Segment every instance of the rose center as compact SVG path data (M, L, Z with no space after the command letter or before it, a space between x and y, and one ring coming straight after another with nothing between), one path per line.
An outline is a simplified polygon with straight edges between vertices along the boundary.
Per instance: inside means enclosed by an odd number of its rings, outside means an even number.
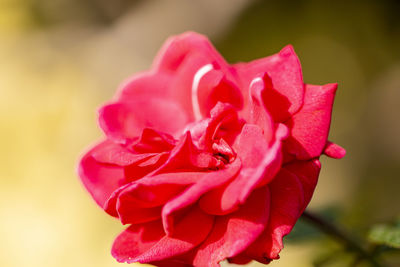
M214 142L212 145L212 153L215 158L224 165L233 162L236 156L235 153L229 144L222 138L218 139L220 140Z

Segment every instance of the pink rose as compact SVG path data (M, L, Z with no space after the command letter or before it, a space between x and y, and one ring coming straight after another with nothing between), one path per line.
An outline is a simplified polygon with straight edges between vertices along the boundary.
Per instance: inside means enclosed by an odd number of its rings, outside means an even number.
M151 70L137 75L124 84L114 100L100 109L99 123L107 138L95 146L80 160L79 173L83 183L96 202L109 214L130 226L115 239L111 254L120 262L138 262L164 266L216 266L224 259L240 264L255 260L266 263L279 258L279 253L283 247L282 238L289 233L311 199L320 171L319 157L323 153L334 158L342 158L345 150L327 140L331 117L331 110L337 84L329 84L321 86L304 84L299 60L291 46L285 47L277 54L247 63L229 65L218 53L206 38L196 33L185 33L168 40L157 57Z

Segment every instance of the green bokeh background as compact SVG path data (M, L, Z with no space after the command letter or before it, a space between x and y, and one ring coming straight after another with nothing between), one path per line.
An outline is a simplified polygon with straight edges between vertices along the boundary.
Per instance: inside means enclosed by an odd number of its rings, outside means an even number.
M120 83L135 72L148 68L156 52L167 36L189 30L194 30L206 34L229 62L247 61L275 53L288 43L293 45L301 60L306 83L320 84L338 82L339 88L335 102L330 139L344 146L349 154L342 160L322 159L323 168L315 195L310 206L314 210L334 210L334 219L355 233L363 236L372 224L391 220L400 214L400 126L399 121L400 79L400 2L395 0L333 1L300 0L296 1L219 0L186 1L174 0L157 1L99 0L0 0L0 149L0 266L120 266L111 256L109 252L113 239L124 227L97 207L80 184L75 171L78 159L84 148L102 136L96 122L96 108L111 98ZM281 255L282 259L270 266L310 266L317 256L337 247L331 243L312 240L307 242L289 242ZM338 254L346 261L346 256Z

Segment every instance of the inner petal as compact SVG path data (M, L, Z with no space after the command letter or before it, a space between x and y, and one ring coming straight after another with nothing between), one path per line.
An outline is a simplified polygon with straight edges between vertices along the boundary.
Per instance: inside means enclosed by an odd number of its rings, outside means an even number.
M200 110L198 95L199 84L202 77L213 69L213 65L211 64L207 64L202 67L198 70L194 76L192 86L192 95L191 93L192 99L192 104L194 115L196 121L200 120L202 117Z
M206 128L204 133L199 142L201 147L205 150L212 151L212 145L217 141L222 138L231 146L236 137L239 133L243 125L243 120L242 122L239 118L236 110L231 104L218 102L215 106L210 113L211 117Z

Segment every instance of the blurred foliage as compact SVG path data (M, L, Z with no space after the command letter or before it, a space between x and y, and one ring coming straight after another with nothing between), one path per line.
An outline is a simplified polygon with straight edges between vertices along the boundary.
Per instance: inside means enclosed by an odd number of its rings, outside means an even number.
M400 249L400 219L399 219L393 224L382 224L374 225L370 231L368 235L368 239L373 243L380 245L384 245L389 247L394 248Z

